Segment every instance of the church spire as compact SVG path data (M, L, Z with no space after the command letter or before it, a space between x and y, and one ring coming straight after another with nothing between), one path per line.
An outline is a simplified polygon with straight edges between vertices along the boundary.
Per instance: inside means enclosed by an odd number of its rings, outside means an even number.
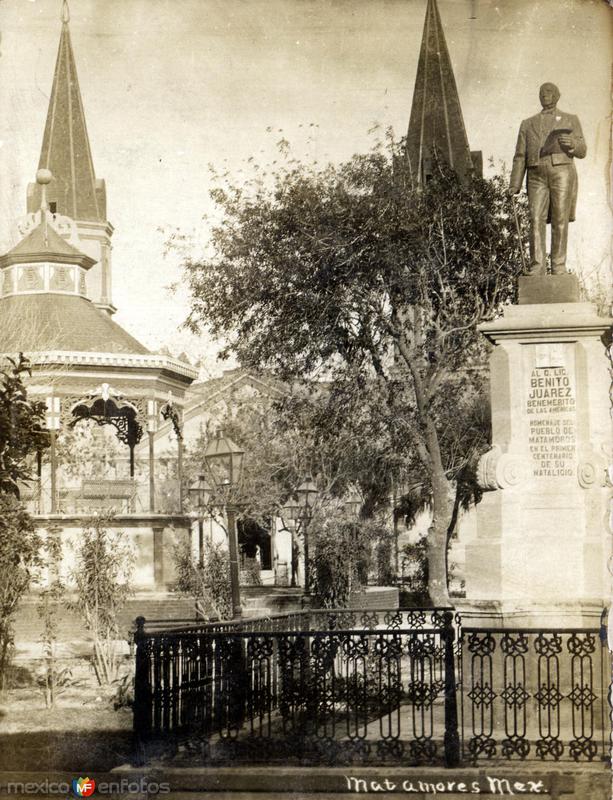
M433 172L435 155L445 160L462 179L475 172L482 173L481 152L471 153L465 127L455 79L436 0L428 0L407 139L406 150L414 180L418 185L426 182Z
M104 182L96 179L91 152L69 29L69 11L67 1L63 0L61 16L62 29L38 168L50 170L55 177L48 189L47 198L53 211L76 220L99 222L106 222L106 202ZM29 212L40 206L40 187L33 186L33 196L28 200Z

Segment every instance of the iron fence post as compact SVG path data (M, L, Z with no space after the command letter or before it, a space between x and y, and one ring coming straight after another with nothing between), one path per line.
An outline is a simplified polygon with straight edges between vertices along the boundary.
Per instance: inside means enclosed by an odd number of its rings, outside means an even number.
M454 646L455 632L453 625L453 612L446 610L443 614L443 627L441 634L444 640L445 680L445 722L444 749L445 767L452 768L458 766L460 759L460 743L458 726L457 695Z
M149 707L151 695L148 658L145 647L145 619L142 615L135 619L136 628L134 633L135 653L134 699L133 712L133 739L134 757L136 765L141 766L146 762L145 743L146 736L150 731L151 720Z

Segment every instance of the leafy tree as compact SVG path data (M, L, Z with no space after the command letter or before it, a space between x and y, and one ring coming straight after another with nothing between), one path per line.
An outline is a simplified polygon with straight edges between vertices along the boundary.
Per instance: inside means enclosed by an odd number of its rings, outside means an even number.
M4 686L13 640L13 620L19 601L28 589L41 563L40 554L41 540L31 518L19 502L19 484L31 478L31 456L48 445L48 437L44 427L45 404L28 399L24 377L29 374L28 360L21 355L16 360L7 357L5 369L0 371L0 689Z
M28 398L24 377L31 374L28 360L21 353L17 360L6 357L9 367L0 371L0 494L10 494L19 497L19 483L31 479L31 455L44 449L48 446L48 434L44 426L45 403L41 401L34 401Z
M34 526L33 520L13 494L0 494L0 688L4 688L13 645L13 620L20 600L28 590L38 570L42 565L40 554L42 542L40 535Z
M232 496L239 509L238 519L255 522L265 529L310 470L317 473L321 490L326 494L339 494L353 477L355 470L350 468L351 457L347 451L347 442L343 440L322 442L317 434L317 418L324 413L327 402L304 391L285 386L286 395L274 401L266 398L233 401L231 408L221 417L215 417L215 428L219 427L245 451L241 484ZM209 425L187 451L184 460L184 470L187 484L195 483L200 474L208 475L202 458L208 441L215 434ZM225 502L224 494L212 492L206 511L223 524L218 512Z
M234 355L244 366L267 367L286 380L327 378L337 386L355 385L357 375L378 387L382 406L387 410L390 453L402 442L401 458L419 464L419 482L428 496L433 513L427 544L429 591L434 604L449 603L446 572L448 532L456 504L456 475L468 462L469 454L446 447L447 440L461 442L463 437L447 436L448 426L459 419L458 403L482 392L485 345L477 331L478 324L493 317L514 297L516 276L521 263L511 207L503 176L462 183L443 165L423 190L414 188L403 151L392 144L341 164L318 168L294 161L276 172L268 185L258 178L245 185L214 189L223 220L212 232L210 256L186 261L186 275L193 303L189 323L195 331L204 326L227 342L222 355Z

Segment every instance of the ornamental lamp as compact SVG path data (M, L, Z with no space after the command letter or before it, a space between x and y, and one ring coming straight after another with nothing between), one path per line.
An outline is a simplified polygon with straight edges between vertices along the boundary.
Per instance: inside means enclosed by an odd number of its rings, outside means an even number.
M284 521L288 521L294 524L299 517L300 508L294 497L290 496L285 504L281 509L281 515Z
M232 488L240 484L244 455L244 451L220 430L214 438L209 439L204 454L204 458L211 478L216 488Z
M312 509L320 492L309 474L296 491L296 494L298 501L303 516L310 517Z
M343 505L345 509L352 518L358 518L363 502L362 498L355 488L351 488L343 501Z
M210 485L203 474L198 476L198 481L188 488L188 492L189 498L194 508L200 512L208 505L212 494Z

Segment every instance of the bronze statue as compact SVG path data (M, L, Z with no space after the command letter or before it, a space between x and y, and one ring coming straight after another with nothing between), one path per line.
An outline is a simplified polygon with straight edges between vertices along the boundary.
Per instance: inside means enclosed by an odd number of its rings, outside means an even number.
M526 172L530 219L530 275L546 275L546 223L551 222L551 257L552 273L557 274L566 273L566 262L568 223L574 221L578 182L574 159L586 156L586 148L580 123L577 116L558 110L557 105L560 95L558 88L552 83L545 83L540 87L539 96L543 111L521 122L510 180L509 194L514 195L520 192L522 182Z

